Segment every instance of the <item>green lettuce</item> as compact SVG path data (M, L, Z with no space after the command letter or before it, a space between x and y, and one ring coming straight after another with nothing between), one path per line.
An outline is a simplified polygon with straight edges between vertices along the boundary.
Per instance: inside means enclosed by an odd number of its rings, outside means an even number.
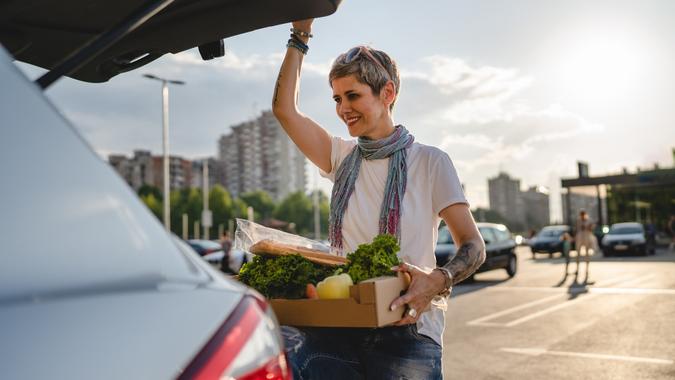
M333 274L335 268L318 265L297 254L278 257L255 256L251 262L245 264L241 269L238 277L241 282L255 289L269 299L279 298L292 299L304 298L307 284L315 284L322 280L326 277Z
M392 275L396 275L390 268L397 265L401 262L396 255L400 249L396 238L392 235L385 234L376 236L370 244L363 244L359 245L356 251L347 255L348 263L342 267L342 271L348 273L355 283L368 279L381 276Z

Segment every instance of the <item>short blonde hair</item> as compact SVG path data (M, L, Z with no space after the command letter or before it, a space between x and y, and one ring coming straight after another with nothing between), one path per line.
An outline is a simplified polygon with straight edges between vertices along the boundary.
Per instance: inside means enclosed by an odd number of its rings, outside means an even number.
M391 111L397 99L400 89L400 78L396 63L385 52L365 46L357 46L338 56L333 63L329 75L329 84L332 88L332 83L334 79L345 77L353 74L359 82L368 85L371 89L374 95L378 95L390 79L394 85L395 95L394 100L390 106Z

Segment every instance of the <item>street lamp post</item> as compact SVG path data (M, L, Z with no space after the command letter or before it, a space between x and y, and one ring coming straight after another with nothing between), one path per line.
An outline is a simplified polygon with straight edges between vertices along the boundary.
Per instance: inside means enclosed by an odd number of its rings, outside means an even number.
M163 130L162 134L163 146L163 216L164 225L166 230L170 232L170 203L169 158L169 135L168 122L169 114L168 85L169 83L179 85L185 84L184 81L166 79L150 74L143 74L145 78L161 81L162 83L162 120Z

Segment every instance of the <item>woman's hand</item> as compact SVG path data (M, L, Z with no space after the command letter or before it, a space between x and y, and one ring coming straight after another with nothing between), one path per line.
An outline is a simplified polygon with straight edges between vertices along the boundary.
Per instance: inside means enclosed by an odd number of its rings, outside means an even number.
M438 271L434 271L427 273L412 264L403 263L398 266L391 269L400 272L404 272L409 273L412 279L411 283L406 293L402 296L393 301L390 307L392 310L404 305L408 304L408 310L401 320L392 325L398 326L416 323L422 313L428 310L431 300L445 289L445 276ZM414 312L409 311L414 309Z

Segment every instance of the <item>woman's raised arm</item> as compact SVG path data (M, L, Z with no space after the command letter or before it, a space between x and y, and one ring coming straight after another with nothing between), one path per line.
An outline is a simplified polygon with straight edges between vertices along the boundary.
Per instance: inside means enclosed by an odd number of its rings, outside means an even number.
M272 111L281 124L285 131L306 157L321 169L327 172L331 172L331 145L330 136L321 126L299 111L297 104L299 93L300 72L304 54L298 49L292 46L287 48L285 56L275 85L272 103ZM309 33L313 19L293 22L293 28ZM300 39L307 45L309 38L302 35Z

